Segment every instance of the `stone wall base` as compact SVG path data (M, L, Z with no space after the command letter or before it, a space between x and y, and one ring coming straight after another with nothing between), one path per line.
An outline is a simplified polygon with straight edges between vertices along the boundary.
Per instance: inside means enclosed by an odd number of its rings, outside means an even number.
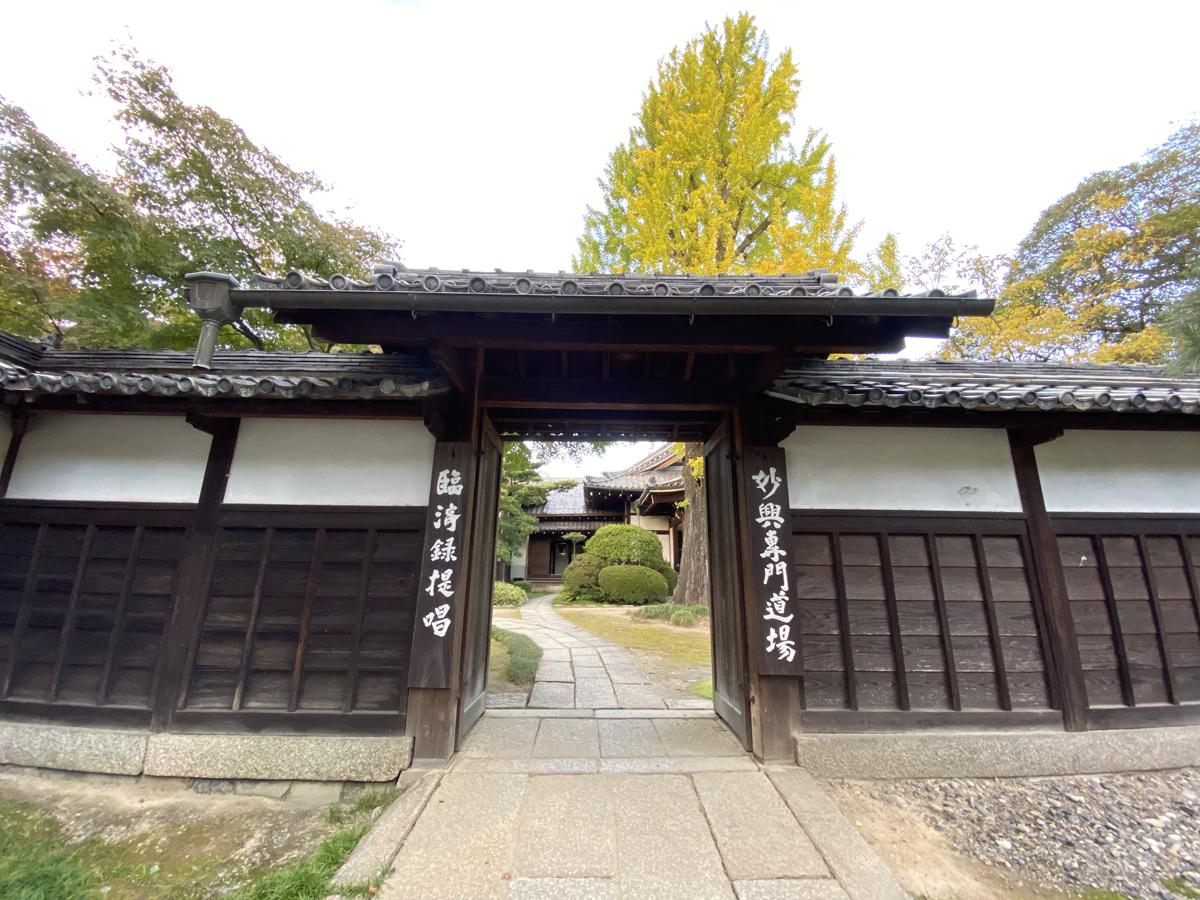
M1025 777L1079 775L1158 770L1200 765L1200 726L1168 727L1067 733L1047 731L965 732L942 731L920 734L893 733L845 734L800 734L795 739L797 764L817 777L873 780L880 779L979 777Z
M244 782L392 782L411 764L413 745L412 737L389 737L286 735L157 734L135 731L0 720L0 764L101 774Z

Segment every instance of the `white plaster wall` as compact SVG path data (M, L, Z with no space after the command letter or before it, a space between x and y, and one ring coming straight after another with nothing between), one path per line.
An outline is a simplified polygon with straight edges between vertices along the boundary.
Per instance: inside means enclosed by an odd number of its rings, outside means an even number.
M791 508L796 509L871 509L992 512L1021 511L1021 507L1006 432L1000 429L833 426L800 426L780 444L785 449Z
M1200 513L1200 432L1101 431L1076 430L1067 432L1059 439L1037 446L1035 451L1047 509L1054 512L1103 512Z
M672 544L669 532L670 528L670 518L662 516L643 516L638 513L632 501L628 506L629 520L631 524L656 532L663 549L663 557L665 562L674 563L671 557L672 549Z
M228 504L269 504L387 506L425 506L428 502L435 439L420 420L379 420L254 418L242 420L224 502Z
M516 580L525 578L527 569L527 559L529 540L528 535L522 544L513 554L510 564L510 570L512 579Z
M99 415L76 413L37 413L32 416L19 450L7 497L19 499L138 502L195 503L198 499L211 441L210 436L190 426L182 416Z

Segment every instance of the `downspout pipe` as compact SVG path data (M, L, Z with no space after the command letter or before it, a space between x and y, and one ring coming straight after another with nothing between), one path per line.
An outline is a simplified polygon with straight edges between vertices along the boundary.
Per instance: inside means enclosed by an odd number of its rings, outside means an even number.
M193 272L183 276L188 284L188 300L191 308L201 320L201 328L193 363L193 368L208 370L212 365L221 327L237 320L240 310L231 300L231 291L238 288L240 284L237 279L228 274L205 272Z

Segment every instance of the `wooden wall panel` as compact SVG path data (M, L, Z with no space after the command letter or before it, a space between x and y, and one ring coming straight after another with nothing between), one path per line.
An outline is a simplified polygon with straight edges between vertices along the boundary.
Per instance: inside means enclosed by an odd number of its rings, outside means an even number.
M804 704L809 711L914 712L985 712L1048 711L1053 704L1024 524L1019 517L930 516L864 512L811 514L793 511L796 580L805 671Z

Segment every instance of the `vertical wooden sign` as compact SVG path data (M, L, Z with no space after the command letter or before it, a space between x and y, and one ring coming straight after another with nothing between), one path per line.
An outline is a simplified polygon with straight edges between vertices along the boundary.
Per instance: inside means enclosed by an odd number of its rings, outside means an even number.
M452 686L453 644L458 633L458 623L464 606L473 480L473 457L471 444L464 442L440 442L436 444L420 570L408 686L412 688L448 688Z
M750 536L750 557L746 562L754 588L753 605L757 622L758 672L764 675L800 676L803 669L792 566L792 541L789 498L784 449L776 447L750 447L745 449L744 469L746 482L742 487L746 519Z

